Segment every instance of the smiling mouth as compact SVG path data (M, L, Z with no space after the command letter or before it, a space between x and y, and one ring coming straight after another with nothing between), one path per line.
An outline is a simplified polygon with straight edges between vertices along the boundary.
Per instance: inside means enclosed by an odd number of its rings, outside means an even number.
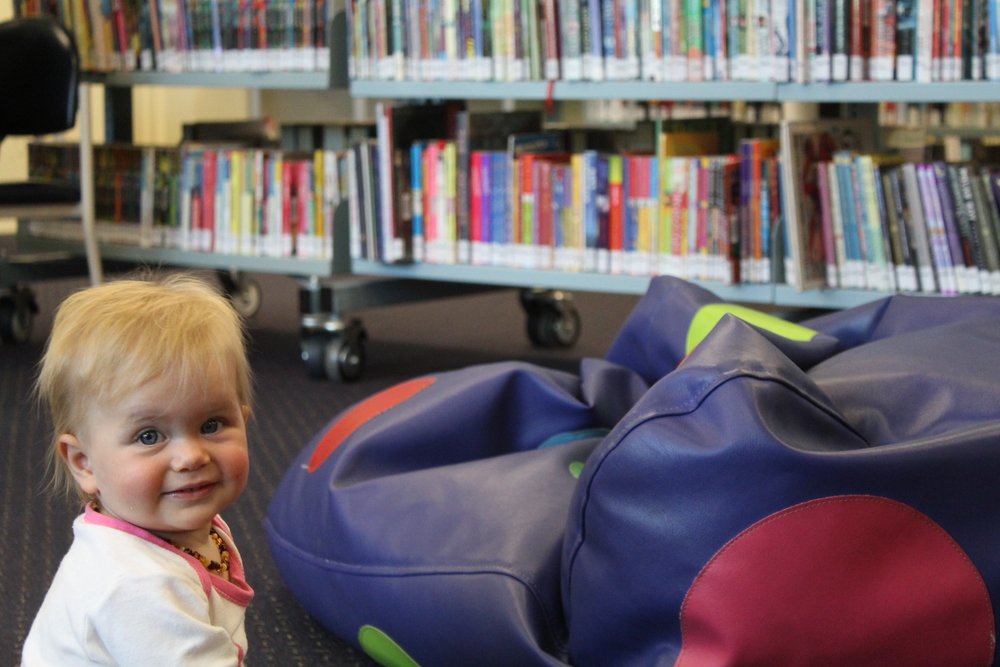
M198 499L208 495L217 486L217 482L207 482L189 486L164 493L165 496L183 499Z

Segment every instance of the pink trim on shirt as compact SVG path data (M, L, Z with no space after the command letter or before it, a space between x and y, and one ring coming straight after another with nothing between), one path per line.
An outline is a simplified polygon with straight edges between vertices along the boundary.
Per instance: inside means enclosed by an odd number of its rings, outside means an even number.
M114 517L96 512L88 502L85 510L84 521L89 524L102 526L127 533L161 547L184 558L194 568L207 598L213 588L224 598L245 608L254 596L254 592L246 582L243 565L234 547L231 534L225 523L217 516L213 518L212 525L225 535L224 541L230 549L230 581L208 572L199 560L175 547L149 531Z

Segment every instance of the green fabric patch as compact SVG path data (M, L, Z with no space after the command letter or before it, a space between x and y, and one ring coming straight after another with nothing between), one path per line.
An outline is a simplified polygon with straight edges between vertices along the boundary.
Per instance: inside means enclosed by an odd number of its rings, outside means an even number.
M689 328L686 344L686 355L690 353L711 331L715 327L725 314L732 314L750 324L779 335L790 340L801 341L810 341L818 332L802 326L753 309L726 303L717 303L703 306L695 315Z
M420 667L418 663L415 661L386 634L373 626L365 625L360 628L358 638L360 644L365 653L383 667Z
M579 479L579 478L584 466L584 462L578 461L573 461L569 466L569 470L571 474L574 478Z

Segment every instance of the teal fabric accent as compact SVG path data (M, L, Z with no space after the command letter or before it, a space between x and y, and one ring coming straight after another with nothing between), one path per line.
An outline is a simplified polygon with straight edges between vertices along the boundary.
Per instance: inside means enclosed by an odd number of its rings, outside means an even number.
M554 435L545 440L538 448L554 446L589 438L603 438L610 430L606 428L592 428L580 430L565 432Z

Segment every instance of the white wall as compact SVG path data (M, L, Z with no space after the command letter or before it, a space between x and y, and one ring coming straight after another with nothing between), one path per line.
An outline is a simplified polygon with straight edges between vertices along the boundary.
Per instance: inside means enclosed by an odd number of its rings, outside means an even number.
M249 118L250 93L245 89L136 86L133 90L133 141L137 144L176 145L182 137L182 124L197 121L243 120Z

